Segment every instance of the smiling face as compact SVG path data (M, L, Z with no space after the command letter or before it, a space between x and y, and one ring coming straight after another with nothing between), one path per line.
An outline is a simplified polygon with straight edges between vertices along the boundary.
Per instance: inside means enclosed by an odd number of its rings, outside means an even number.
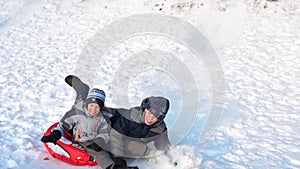
M94 103L89 103L87 107L87 108L89 115L93 116L98 114L100 111L100 106L98 104Z
M151 125L158 121L158 119L147 109L144 110L145 114L145 119L144 120L146 125Z

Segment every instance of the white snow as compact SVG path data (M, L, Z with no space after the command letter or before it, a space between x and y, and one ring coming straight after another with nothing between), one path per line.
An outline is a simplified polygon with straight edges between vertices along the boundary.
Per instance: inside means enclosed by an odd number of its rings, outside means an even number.
M214 1L206 0L165 1L161 0L100 1L96 0L46 0L42 1L30 0L1 0L0 5L0 121L0 168L41 169L70 168L85 168L66 164L54 158L47 152L40 139L49 126L58 121L71 106L74 99L74 91L64 83L64 77L70 74L76 74L93 86L104 89L107 94L107 105L128 107L139 105L142 98L151 94L164 95L171 100L171 108L166 120L171 140L177 140L168 156L163 155L155 158L130 160L129 165L137 165L142 169L159 168L163 169L172 168L180 169L207 168L300 168L300 94L299 85L300 45L300 1L282 0L272 2L265 0L218 0ZM209 139L203 142L202 137L208 131L203 131L212 107L213 86L204 61L198 58L188 45L167 36L148 33L131 36L107 48L104 56L96 65L96 72L89 72L89 66L86 71L78 72L78 66L83 53L88 54L87 59L96 57L92 51L87 52L89 41L108 25L129 16L145 13L158 13L177 17L195 26L210 42L216 51L224 72L225 84L225 100L222 118ZM116 86L126 90L127 101L118 99ZM184 91L197 95L199 99L183 98ZM184 106L194 106L197 110L195 114L186 109L180 110ZM195 83L185 84L184 80ZM116 37L123 32L115 32ZM143 60L141 56L151 57ZM180 129L188 130L183 134ZM124 81L129 83L122 87ZM96 42L95 46L102 46Z

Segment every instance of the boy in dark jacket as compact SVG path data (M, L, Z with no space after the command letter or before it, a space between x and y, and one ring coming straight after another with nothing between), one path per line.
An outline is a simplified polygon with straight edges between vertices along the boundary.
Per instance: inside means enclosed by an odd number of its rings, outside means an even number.
M110 132L111 152L117 157L128 157L132 158L145 157L155 155L156 150L167 151L170 145L168 137L166 125L164 119L169 109L169 100L163 97L152 97L147 98L143 100L140 107L134 107L128 110L126 109L121 109L107 108L103 111L108 111L112 112L113 116L111 119L112 123L112 128ZM154 142L154 147L151 148L148 143Z

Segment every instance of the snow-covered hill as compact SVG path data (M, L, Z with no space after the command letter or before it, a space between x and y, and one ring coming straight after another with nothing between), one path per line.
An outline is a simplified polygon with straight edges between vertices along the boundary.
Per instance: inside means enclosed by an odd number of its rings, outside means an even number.
M128 162L143 169L162 168L160 169L174 168L182 169L199 168L300 168L300 125L299 67L300 63L300 1L282 0L275 1L267 0L218 0L214 1L204 0L169 1L157 0L104 1L100 0L46 0L42 1L28 0L1 0L0 5L0 73L0 168L35 168L39 169L60 168L86 168L71 166L55 159L50 156L40 141L43 134L49 126L60 119L73 103L74 91L64 83L64 77L70 74L77 74L92 86L104 89L107 94L107 105L127 107L140 104L142 98L149 95L163 95L171 99L171 109L166 120L170 133L170 138L174 146L171 151L172 161L163 155L157 158L133 160ZM160 23L148 24L161 18ZM147 20L145 16L151 16L154 20ZM178 162L175 168L171 163ZM165 21L171 17L170 23ZM198 49L203 52L199 55Z

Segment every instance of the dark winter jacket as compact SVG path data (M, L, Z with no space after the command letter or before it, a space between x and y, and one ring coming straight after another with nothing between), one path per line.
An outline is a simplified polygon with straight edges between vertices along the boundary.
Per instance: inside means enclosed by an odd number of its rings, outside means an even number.
M135 107L130 109L125 109L119 108L121 109L107 108L106 110L112 113L113 117L111 118L111 122L112 128L110 134L111 147L111 151L115 156L130 157L143 157L151 155L153 149L146 145L153 141L155 149L164 151L168 149L170 144L168 137L167 130L166 126L164 121L158 122L150 126L147 126L144 121L144 113L140 107Z

